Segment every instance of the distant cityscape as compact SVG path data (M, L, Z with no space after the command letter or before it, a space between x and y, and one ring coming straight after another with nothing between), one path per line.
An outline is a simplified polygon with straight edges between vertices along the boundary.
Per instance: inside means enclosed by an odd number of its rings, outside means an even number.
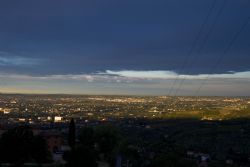
M157 119L180 118L195 118L201 120L226 120L232 118L249 117L250 113L246 112L250 109L250 97L178 97L158 96L154 97L116 96L84 96L62 95L0 95L0 121L2 126L9 126L21 123L42 126L50 125L52 123L67 123L72 118L73 118L80 123L86 123L98 121L110 121L126 119L138 119L142 118L147 119Z

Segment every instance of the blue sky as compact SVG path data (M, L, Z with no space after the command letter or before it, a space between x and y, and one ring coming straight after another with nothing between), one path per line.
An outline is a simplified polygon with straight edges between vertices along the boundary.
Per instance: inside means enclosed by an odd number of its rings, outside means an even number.
M104 0L74 0L70 1L62 0L45 0L41 1L23 0L0 1L0 92L23 93L59 93L104 94L166 95L173 90L178 89L177 95L194 95L202 85L199 95L250 95L250 72L250 46L250 23L246 25L233 44L214 69L216 63L235 35L250 16L250 2L246 0L191 0L187 1L183 0ZM206 18L213 4L214 6L196 44L192 44ZM187 59L188 52L194 46L191 56ZM183 85L179 85L183 80Z

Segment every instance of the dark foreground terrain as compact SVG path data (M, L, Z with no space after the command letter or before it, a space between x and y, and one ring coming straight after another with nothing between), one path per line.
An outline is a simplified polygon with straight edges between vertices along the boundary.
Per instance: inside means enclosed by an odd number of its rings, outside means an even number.
M209 97L196 98L188 97L140 97L108 96L86 96L44 95L37 96L31 95L1 95L0 100L1 137L0 142L0 166L60 166L113 167L173 167L212 166L246 167L250 166L250 121L249 98Z

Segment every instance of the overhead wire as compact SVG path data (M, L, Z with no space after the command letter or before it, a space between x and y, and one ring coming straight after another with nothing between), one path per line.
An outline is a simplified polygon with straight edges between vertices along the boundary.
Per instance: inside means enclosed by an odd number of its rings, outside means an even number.
M213 21L211 26L206 34L206 35L202 44L200 48L199 47L199 52L201 52L201 51L205 46L206 45L208 40L214 29L217 24L218 21L221 15L222 14L227 2L227 0L224 0L215 17ZM187 75L190 74L192 66L191 66L189 70L190 71L187 71L185 76L182 78L178 86L175 91L174 96L177 96L187 78Z
M206 77L202 82L198 88L195 93L195 96L198 96L203 86L206 84L210 77L212 73L216 71L219 66L219 65L230 50L240 35L244 30L247 26L250 21L250 17L249 16L240 28L238 32L236 32L232 39L229 43L227 47L225 48L223 52L219 57L214 65L210 70Z
M185 70L184 69L192 55L193 52L196 46L201 35L204 30L207 23L216 5L217 1L218 0L214 0L210 8L209 7L209 11L201 25L200 29L199 30L199 31L195 37L195 38L189 51L185 58L185 59L181 67L180 73L181 73ZM180 77L180 74L178 73L176 78L175 78L173 83L168 93L169 97L172 93L172 92Z

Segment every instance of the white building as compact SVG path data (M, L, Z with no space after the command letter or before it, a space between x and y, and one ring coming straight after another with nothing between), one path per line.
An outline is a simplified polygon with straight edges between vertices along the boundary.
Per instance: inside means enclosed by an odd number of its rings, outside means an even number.
M62 122L63 118L60 116L55 116L54 118L54 122Z

